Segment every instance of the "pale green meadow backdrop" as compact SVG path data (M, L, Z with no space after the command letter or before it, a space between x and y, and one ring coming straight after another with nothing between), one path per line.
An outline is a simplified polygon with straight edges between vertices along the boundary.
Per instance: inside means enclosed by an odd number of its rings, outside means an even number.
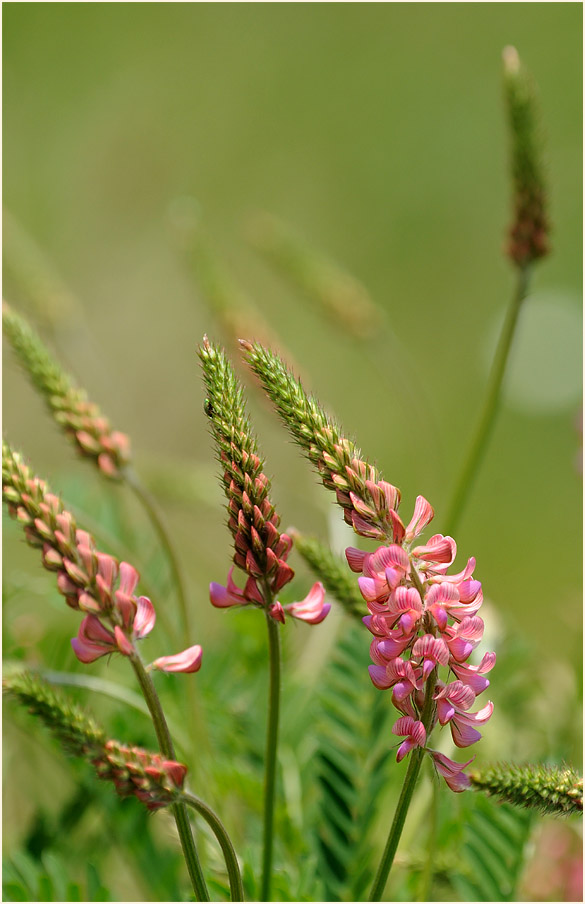
M205 332L238 358L235 336L222 331L181 248L177 223L195 217L215 255L279 340L308 384L390 481L401 488L407 518L418 493L432 501L440 528L484 393L491 351L514 284L513 269L502 253L510 214L506 121L502 103L501 50L513 43L538 84L549 186L553 254L536 266L532 295L524 307L504 400L484 465L457 533L459 563L474 555L485 595L486 644L506 663L502 682L495 667L490 694L497 707L477 754L486 758L567 760L580 768L582 564L581 391L582 7L577 3L4 3L4 202L12 235L15 221L41 249L72 296L70 312L49 329L7 261L4 295L29 316L117 428L130 433L137 466L158 496L186 573L197 643L204 645L203 675L217 645L234 642L234 663L250 629L209 606L208 582L224 582L230 551L195 349ZM4 432L41 475L96 519L112 510L142 531L144 561L164 570L147 523L124 490L103 484L60 436L6 348L4 356ZM250 245L250 217L261 210L276 215L364 284L384 316L378 334L364 344L269 267ZM4 572L21 589L6 602L6 656L79 672L68 644L78 625L12 524L5 529ZM250 381L250 406L283 523L343 545L341 517ZM20 733L7 727L6 842L8 852L20 845L40 799L50 812L57 800L23 761ZM323 625L316 636L294 631L287 668L318 676L327 654L328 630ZM108 677L123 670L100 663L89 669Z

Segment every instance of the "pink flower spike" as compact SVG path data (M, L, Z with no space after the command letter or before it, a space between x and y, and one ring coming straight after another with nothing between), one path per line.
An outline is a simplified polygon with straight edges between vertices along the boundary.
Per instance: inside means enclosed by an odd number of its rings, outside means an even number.
M406 528L405 536L405 540L409 543L422 532L434 517L434 511L430 504L424 497L419 495L416 500L413 517Z
M450 789L457 793L467 790L470 786L470 780L468 775L462 771L470 765L476 757L472 757L467 763L461 764L454 761L438 751L430 750L431 756L439 773L445 780Z
M295 618L305 621L310 624L317 624L323 621L328 614L331 608L331 603L324 603L325 593L325 588L321 582L316 582L307 595L302 601L288 605L286 609Z
M152 664L152 668L171 673L179 672L184 673L193 673L198 671L201 667L202 655L202 649L200 645L194 645L177 654L157 658Z
M392 733L399 736L407 736L405 741L399 747L397 753L397 762L399 762L409 753L411 749L417 746L424 747L426 740L426 733L422 721L415 721L411 716L404 716L397 721L392 729Z
M140 596L137 600L137 609L133 624L134 633L137 638L141 639L150 633L154 626L156 618L156 613L150 599L144 596Z

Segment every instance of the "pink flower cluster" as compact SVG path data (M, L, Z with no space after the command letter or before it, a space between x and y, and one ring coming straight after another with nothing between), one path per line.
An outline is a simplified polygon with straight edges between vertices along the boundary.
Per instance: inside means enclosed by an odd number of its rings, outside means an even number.
M58 528L53 532L52 543L46 542L43 548L43 562L48 569L57 571L57 585L70 607L87 613L81 624L77 635L71 642L76 656L84 664L90 663L115 651L130 657L135 651L135 642L147 636L153 629L156 618L155 611L150 599L144 596L136 597L134 593L139 581L139 572L126 561L119 564L114 557L97 551L92 537L88 532L76 528L70 512L63 511L54 515ZM178 655L158 658L150 667L166 671L197 672L201 663L202 651L200 646L193 646ZM48 494L46 498L49 507L56 498Z
M484 623L477 613L483 601L481 582L472 579L476 559L471 558L463 571L453 575L447 573L456 556L456 542L451 538L436 533L423 545L412 545L433 518L433 509L422 496L417 497L413 517L406 528L395 510L400 497L398 490L394 491L390 513L393 543L370 553L351 547L345 551L351 569L361 575L357 582L370 614L362 619L373 636L370 652L373 663L369 668L372 681L378 689L392 689L392 701L402 715L393 728L393 733L406 739L398 748L397 761L401 760L415 747L424 748L433 758L437 769L452 790L461 791L469 786L469 777L462 771L471 763L460 764L426 747L427 739L437 722L450 725L454 745L460 748L468 747L482 737L476 726L486 723L494 710L491 701L478 711L471 712L476 697L490 685L485 675L495 664L495 653L486 653L478 666L465 662L482 639ZM423 707L430 678L432 682L432 706L423 725ZM448 670L444 681L437 676L440 666ZM451 673L455 680L447 681Z
M331 607L330 603L324 601L325 595L325 588L321 582L316 582L303 600L284 606L277 600L271 603L267 610L269 615L278 622L285 623L285 613L288 612L293 617L311 624L317 624L323 621L329 612ZM214 582L210 583L210 599L212 604L218 608L224 608L252 604L266 609L264 598L255 578L249 577L242 592L232 579L233 567L229 570L227 587ZM282 533L281 538L287 537Z

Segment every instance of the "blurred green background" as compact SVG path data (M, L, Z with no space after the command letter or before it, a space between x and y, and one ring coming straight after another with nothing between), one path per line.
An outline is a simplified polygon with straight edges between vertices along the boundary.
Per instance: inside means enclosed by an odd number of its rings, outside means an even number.
M510 208L506 123L502 100L500 50L513 43L538 84L550 191L553 255L539 266L522 315L507 393L485 463L458 533L459 562L474 554L486 597L486 639L509 666L503 683L494 671L491 693L498 709L485 734L482 755L563 759L580 765L582 483L578 464L583 435L576 422L581 403L581 135L582 7L575 3L438 4L4 3L4 123L5 295L37 324L61 359L118 427L131 435L138 469L158 494L186 572L197 633L211 662L215 645L243 630L207 604L207 583L224 579L230 555L195 351L204 332L237 356L235 336L210 302L203 277L209 254L235 287L233 296L250 338L269 329L308 383L390 481L401 487L406 517L420 492L433 503L440 528L485 388L491 352L513 285L513 270L502 254ZM155 561L152 536L123 489L104 486L59 436L8 352L4 368L4 430L49 482L96 520L123 520L142 559L137 566L164 573L164 560ZM381 313L379 327L364 341L274 271L251 246L250 216L268 210L364 285ZM78 624L55 595L49 608L44 598L51 583L11 527L5 537L5 574L16 568L20 604L10 612L9 655L75 670L67 639ZM250 404L283 523L347 546L336 511L252 385ZM326 629L313 641L300 629L291 640L291 664L311 676ZM18 844L32 812L10 781L8 847ZM29 259L33 241L55 273L48 293L44 263Z

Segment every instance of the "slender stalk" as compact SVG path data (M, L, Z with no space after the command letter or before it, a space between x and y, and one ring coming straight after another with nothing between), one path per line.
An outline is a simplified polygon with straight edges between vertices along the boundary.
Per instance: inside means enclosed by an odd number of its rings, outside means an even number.
M209 825L214 833L222 849L228 873L232 901L243 902L244 898L243 884L236 854L228 834L219 817L201 800L193 794L185 792L182 796L182 800L199 812Z
M410 753L410 760L397 806L384 851L370 895L369 901L381 901L384 890L402 832L417 780L424 753L423 748L417 747ZM430 673L427 683L421 720L428 735L433 716L434 710L433 696L437 675L437 668Z
M177 594L184 634L187 639L191 638L188 606L180 566L168 534L160 515L154 499L140 480L137 474L130 468L125 468L124 473L124 478L139 500L147 513L165 551L171 569L172 577Z
M146 671L139 656L135 654L129 657L142 691L150 712L161 752L166 757L172 760L176 759L174 747L158 695L151 677ZM198 901L210 901L209 893L206 885L190 825L185 804L179 802L172 805L173 812L184 856L195 894Z
M270 664L270 681L266 746L265 768L264 815L264 827L261 894L260 900L266 902L271 900L270 895L273 846L273 832L278 731L280 691L280 651L278 625L276 621L266 613L268 633Z
M500 401L503 381L522 303L528 294L531 271L529 264L518 267L516 286L499 339L489 378L487 394L481 415L455 489L444 529L446 534L451 535L456 529L475 480L490 438Z
M434 870L435 855L437 843L438 821L439 795L439 784L434 770L430 761L429 762L431 777L431 803L430 808L426 815L426 821L428 825L427 846L425 862L421 878L418 900L422 902L430 900L430 893Z

